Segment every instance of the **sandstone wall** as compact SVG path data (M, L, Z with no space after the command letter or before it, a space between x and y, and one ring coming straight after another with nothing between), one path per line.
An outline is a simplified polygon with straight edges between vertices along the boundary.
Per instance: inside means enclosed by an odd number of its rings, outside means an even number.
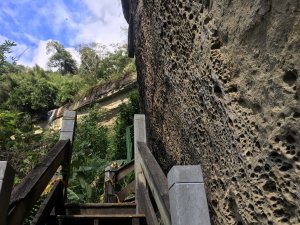
M132 0L127 15L131 30L129 43L135 43L129 48L134 48L138 71L138 81L143 106L147 119L149 143L156 157L165 171L175 164L201 164L204 172L213 224L300 224L300 96L300 0L216 0L212 1L172 0Z

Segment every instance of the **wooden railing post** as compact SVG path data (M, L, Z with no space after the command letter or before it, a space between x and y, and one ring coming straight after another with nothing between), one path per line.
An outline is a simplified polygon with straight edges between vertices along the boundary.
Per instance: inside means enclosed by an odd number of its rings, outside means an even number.
M63 180L65 186L64 197L67 198L67 193L68 179L70 172L70 166L72 153L72 149L75 132L77 114L76 111L71 111L65 110L63 116L62 123L62 127L60 133L60 140L70 140L70 144L67 149L65 153L65 158L64 163L62 168Z
M137 214L144 213L139 202L140 201L139 196L142 195L140 185L144 188L146 187L146 181L143 175L142 169L140 163L141 165L141 157L138 150L138 142L142 142L146 143L146 132L145 115L139 114L135 114L134 117L134 147L135 167L135 181L136 179L135 189L136 193L135 194L136 208L136 212Z
M174 166L168 174L168 182L169 190L170 206L172 225L211 225L210 221L207 201L203 179L202 171L200 165L196 166Z
M0 225L6 225L7 216L9 204L11 193L13 187L14 179L14 175L15 173L13 169L8 163L7 161L0 161Z
M115 190L116 176L116 169L110 166L109 166L105 168L105 174L104 191L104 202L107 203L113 203L117 202Z

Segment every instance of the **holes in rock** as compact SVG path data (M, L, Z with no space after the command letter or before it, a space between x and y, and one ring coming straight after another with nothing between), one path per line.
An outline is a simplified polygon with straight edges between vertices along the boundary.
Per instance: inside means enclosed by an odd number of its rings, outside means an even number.
M256 147L260 149L261 147L260 143L257 141L256 140L255 145Z
M215 84L214 87L214 92L218 97L222 97L222 91L221 87L217 84Z
M289 135L286 136L286 141L289 143L295 143L295 140L293 136L289 134Z
M274 212L274 216L278 218L278 217L282 217L284 214L284 210L282 209L276 209Z
M291 164L285 163L279 168L279 170L284 172L289 170L293 168L293 166Z
M217 200L212 200L212 205L215 207L217 207L218 203Z
M222 48L221 47L221 42L218 40L216 40L212 43L211 48L213 50Z
M271 166L268 164L267 163L264 167L265 171L269 172L271 170Z
M262 168L259 166L257 166L254 168L254 172L259 173L261 172Z
M297 71L295 70L290 70L286 72L285 73L283 77L283 81L289 85L291 86L297 81L298 75Z
M275 192L277 190L276 187L276 183L274 181L270 180L269 180L263 185L263 189L266 191L271 192Z
M238 89L237 85L231 85L227 90L228 93L237 92L238 90Z
M299 118L300 117L300 113L299 112L295 112L293 115L294 118Z
M204 24L204 25L208 24L210 20L210 18L208 16L206 19L205 17Z

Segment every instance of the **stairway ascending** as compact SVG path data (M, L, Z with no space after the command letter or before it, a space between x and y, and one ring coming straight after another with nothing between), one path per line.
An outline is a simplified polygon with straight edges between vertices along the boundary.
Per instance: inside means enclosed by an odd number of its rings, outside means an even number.
M92 203L88 204L66 204L66 215L57 215L52 217L51 219L53 222L49 224L70 225L117 225L147 225L146 220L144 214L136 214L136 205L133 203L111 203L97 204Z

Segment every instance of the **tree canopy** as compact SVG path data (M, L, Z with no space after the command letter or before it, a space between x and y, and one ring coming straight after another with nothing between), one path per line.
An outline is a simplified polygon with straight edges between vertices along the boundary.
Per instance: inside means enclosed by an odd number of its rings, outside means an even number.
M47 51L47 54L54 53L50 58L48 62L48 66L50 67L57 68L63 75L68 73L75 74L77 70L77 65L75 60L73 59L71 54L64 47L64 46L57 41L52 41L48 42L46 47Z
M11 64L7 61L7 57L6 54L12 53L11 52L11 48L17 45L15 44L17 43L7 40L5 40L4 43L0 44L0 75L4 74L4 73L8 72L10 65ZM11 57L13 58L11 58L14 63L15 59L15 58Z

